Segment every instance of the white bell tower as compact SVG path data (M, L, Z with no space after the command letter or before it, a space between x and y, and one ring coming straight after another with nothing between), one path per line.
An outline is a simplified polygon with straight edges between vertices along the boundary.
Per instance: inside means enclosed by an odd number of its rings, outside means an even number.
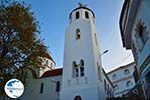
M70 21L69 25L66 30L65 37L64 55L63 70L63 74L62 89L60 95L60 100L104 100L103 80L103 79L100 54L99 44L97 38L97 34L95 24L95 16L92 10L81 4L79 4L79 7L75 9L70 13L69 20Z

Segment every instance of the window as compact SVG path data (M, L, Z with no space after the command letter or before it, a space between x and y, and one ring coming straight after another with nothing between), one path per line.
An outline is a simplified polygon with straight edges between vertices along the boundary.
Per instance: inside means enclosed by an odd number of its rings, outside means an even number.
M80 76L79 75L79 71L78 68L75 68L76 77Z
M84 60L82 58L80 61L80 73L81 77L84 76Z
M84 62L82 58L80 62L81 66L84 66Z
M125 69L124 72L125 75L129 74L129 69Z
M79 12L76 12L76 19L79 19Z
M72 64L73 68L73 77L78 77L78 69L77 65L75 61L73 61L73 66Z
M81 74L80 72L82 78L83 75L84 77L84 67L80 67Z
M128 87L132 86L132 82L129 80L128 82L127 80L126 86Z
M113 76L113 79L117 79L117 75L115 73Z
M80 29L76 29L76 40L80 39Z
M48 60L45 61L45 66L48 66Z
M51 63L51 67L53 67L53 63Z
M76 100L81 100L83 99L79 96L77 96L73 99Z
M89 19L89 14L86 10L85 14L85 18Z
M83 77L85 75L84 70L84 60L82 58L80 61L80 64L76 64L75 60L74 62L73 60L73 77Z
M59 92L60 90L60 82L58 80L56 83L56 92Z
M44 85L45 84L41 83L40 93L42 94L43 93L43 89Z
M116 84L115 86L114 84L114 91L118 90L119 88L120 87Z

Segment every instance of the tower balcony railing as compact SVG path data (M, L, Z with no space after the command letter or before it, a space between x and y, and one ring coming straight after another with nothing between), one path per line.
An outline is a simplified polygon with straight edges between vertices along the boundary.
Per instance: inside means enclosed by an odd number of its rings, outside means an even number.
M86 77L78 77L74 78L70 79L72 80L68 80L68 86L72 86L84 84L88 84L88 78Z

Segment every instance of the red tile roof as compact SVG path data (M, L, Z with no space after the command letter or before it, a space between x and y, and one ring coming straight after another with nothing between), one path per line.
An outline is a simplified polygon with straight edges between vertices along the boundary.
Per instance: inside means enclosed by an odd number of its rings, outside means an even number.
M64 68L60 68L58 69L50 70L45 72L41 77L42 78L46 77L50 77L55 76L62 75L63 69Z

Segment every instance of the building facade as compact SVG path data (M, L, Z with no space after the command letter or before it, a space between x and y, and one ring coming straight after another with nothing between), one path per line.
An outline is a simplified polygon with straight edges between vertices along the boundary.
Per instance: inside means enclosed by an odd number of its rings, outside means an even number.
M128 91L134 87L135 83L134 77L133 75L135 68L135 63L131 63L129 64L124 66L118 67L118 68L111 71L107 73L107 74L109 78L112 82L114 87L114 96L117 97L121 97L127 93L128 93Z
M42 68L41 66L38 70L38 76L41 77L45 72L50 70L55 69L55 62L50 55L47 54L47 56L42 55L44 56L42 58L41 56L42 62Z
M26 81L25 87L24 91L25 90L23 94L19 99L22 100L59 100L60 90L61 90L62 78L62 68L59 69L51 70L45 72L42 76L38 78L34 78L34 76L28 76L28 79ZM30 75L34 75L32 74L27 74Z
M133 53L136 64L136 65L138 72L140 78L137 84L141 84L142 88L143 88L144 94L146 100L150 100L150 20L150 12L149 14L150 6L150 1L148 0L125 0L124 3L121 14L120 19L120 27L122 39L123 45L126 49L131 49Z
M103 73L104 74L102 74L104 78L104 82L103 80L104 84L103 87L105 91L104 90L105 98L107 100L109 98L113 98L114 96L114 90L112 81L110 79L104 70L105 69L102 69Z
M65 40L64 61L63 68L59 69L53 69L54 67L49 68L48 66L45 68L45 64L47 65L52 65L45 62L48 61L53 64L55 64L54 60L51 58L45 56L43 61L43 66L38 70L41 74L36 78L34 77L36 73L36 71L31 71L33 72L28 73L28 78L26 82L25 88L25 92L24 93L20 99L23 100L77 100L105 100L114 96L113 93L113 85L111 81L103 69L101 63L100 53L96 30L95 27L95 16L92 10L80 4L80 6L72 11L69 18L70 22L65 35Z
M105 98L105 91L103 87L104 85L104 78L102 74L102 69L100 52L99 45L97 38L97 35L95 23L95 15L93 11L85 6L81 4L80 5L80 6L74 9L70 14L69 20L70 22L66 30L65 37L64 55L63 70L62 88L60 96L60 100L104 100Z

